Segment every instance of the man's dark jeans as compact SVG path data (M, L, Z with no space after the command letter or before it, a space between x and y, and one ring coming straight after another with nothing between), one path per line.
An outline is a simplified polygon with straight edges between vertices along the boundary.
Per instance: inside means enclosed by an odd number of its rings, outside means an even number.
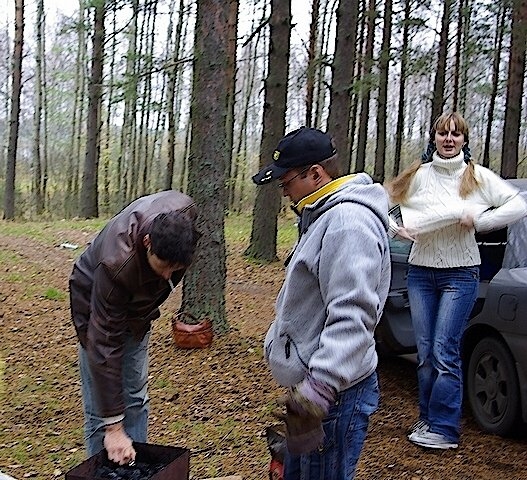
M336 404L332 406L323 424L325 435L324 443L319 449L309 454L299 455L292 455L286 454L284 469L284 480L350 480L354 478L355 470L367 432L370 415L378 408L379 398L378 375L374 373L356 385L342 392L338 396Z

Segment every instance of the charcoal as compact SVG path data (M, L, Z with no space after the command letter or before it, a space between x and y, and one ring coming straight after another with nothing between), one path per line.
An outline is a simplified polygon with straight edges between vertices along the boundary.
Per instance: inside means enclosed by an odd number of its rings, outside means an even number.
M104 465L99 467L96 472L96 477L101 479L116 480L146 480L151 478L166 465L158 463L151 464L138 462L133 466L120 466L116 464L110 466Z
M133 444L136 453L135 464L122 466L109 460L105 449L95 455L89 458L66 473L65 480L189 480L189 450L184 448L135 442Z

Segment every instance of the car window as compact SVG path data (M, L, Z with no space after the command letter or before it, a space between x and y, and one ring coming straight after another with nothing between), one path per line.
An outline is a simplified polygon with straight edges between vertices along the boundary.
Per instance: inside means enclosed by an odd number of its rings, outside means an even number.
M410 251L412 243L408 241L404 241L396 238L391 238L389 239L390 251L393 253L408 255Z
M527 267L527 217L524 217L508 227L508 234L507 245L504 256L503 267L509 269L514 268ZM525 180L508 180L511 182L518 188L520 189L520 194L527 203L527 193Z
M394 237L389 239L389 244L391 253L401 254L408 256L411 248L411 242L402 239L398 237ZM403 225L401 212L399 205L396 205L390 209L389 212L390 217L400 226Z
M503 262L503 268L512 268L527 267L527 217L524 218L515 223L508 228L508 239Z

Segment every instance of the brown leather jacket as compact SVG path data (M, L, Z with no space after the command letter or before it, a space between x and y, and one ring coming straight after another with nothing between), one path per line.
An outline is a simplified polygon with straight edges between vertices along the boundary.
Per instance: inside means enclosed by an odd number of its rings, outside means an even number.
M170 286L168 282L155 274L148 264L143 238L149 231L152 221L158 214L173 211L185 211L194 221L197 216L197 209L190 197L177 191L165 191L137 199L113 218L97 236L75 263L69 282L72 317L79 341L87 351L94 378L94 392L100 400L102 418L122 414L124 410L122 395L122 353L123 337L130 332L137 340L141 340L150 328L151 321L160 316L159 307L170 294ZM183 277L183 271L174 272L171 280L175 286Z

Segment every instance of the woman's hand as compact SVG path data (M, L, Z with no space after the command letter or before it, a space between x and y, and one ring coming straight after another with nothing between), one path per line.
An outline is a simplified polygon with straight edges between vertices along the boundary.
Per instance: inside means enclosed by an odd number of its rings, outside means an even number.
M414 229L410 229L403 227L399 227L397 231L397 236L398 236L406 240L408 240L414 242L416 241L417 233Z
M463 213L459 222L460 225L465 228L470 229L474 228L474 219L472 214L467 213Z

